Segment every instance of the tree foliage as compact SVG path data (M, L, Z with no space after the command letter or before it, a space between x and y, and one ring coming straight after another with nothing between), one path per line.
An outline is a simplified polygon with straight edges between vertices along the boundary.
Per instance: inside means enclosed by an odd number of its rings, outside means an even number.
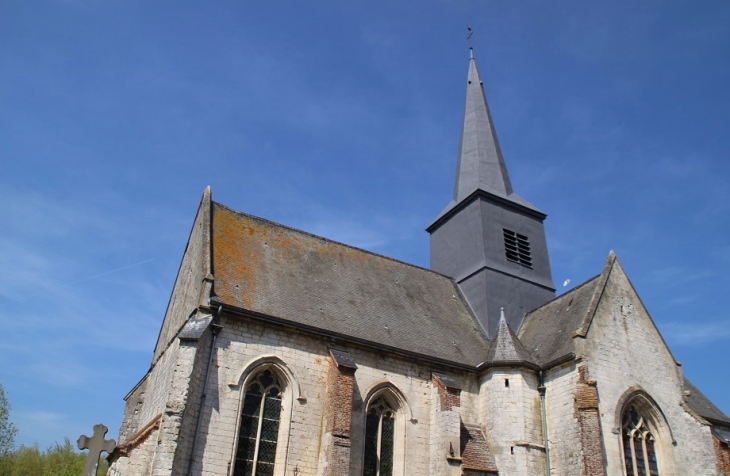
M21 446L15 450L14 443L18 429L9 421L10 405L6 397L2 384L0 384L0 476L80 476L85 466L87 454L76 452L69 439L65 438L63 444L55 443L42 452L37 445L32 446ZM101 458L98 465L97 476L102 476L106 474L108 465L105 459Z
M80 476L84 468L87 454L76 452L69 439L65 438L63 444L55 443L42 452L37 446L22 446L0 458L0 475L5 476ZM106 460L101 458L97 472L97 476L102 476L106 474L108 467Z
M11 452L14 446L14 441L18 430L15 426L9 419L10 405L6 397L4 387L0 383L0 458Z

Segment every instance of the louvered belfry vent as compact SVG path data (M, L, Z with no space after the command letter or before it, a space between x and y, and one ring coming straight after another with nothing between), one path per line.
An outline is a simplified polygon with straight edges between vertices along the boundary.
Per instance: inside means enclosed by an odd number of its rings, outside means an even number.
M530 245L528 237L507 229L503 229L503 233L505 245L505 253L508 261L514 262L526 267L532 268L532 259L530 249Z

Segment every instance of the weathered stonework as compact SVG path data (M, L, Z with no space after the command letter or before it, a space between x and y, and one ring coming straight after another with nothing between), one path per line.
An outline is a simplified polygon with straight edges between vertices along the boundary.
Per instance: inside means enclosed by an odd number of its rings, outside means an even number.
M348 474L350 463L351 443L350 439L351 429L355 368L339 366L334 359L330 358L327 376L326 393L323 412L324 416L323 449L322 473L327 476L334 476Z
M460 413L461 405L461 389L453 385L449 385L436 375L432 374L431 381L433 388L432 393L433 397L432 414L433 423L431 435L431 474L438 475L455 475L460 474L462 461L461 454L461 417Z
M153 356L153 365L176 338L178 333L188 318L201 304L205 304L210 291L210 285L212 281L210 257L210 215L211 203L210 188L207 188L202 198L190 235L170 298Z
M547 426L551 471L551 475L583 476L580 454L580 432L574 409L574 399L578 376L575 364L569 363L550 370L545 375Z
M677 476L691 474L715 475L716 471L715 454L709 427L701 424L682 407L682 377L681 370L642 304L618 261L614 261L609 269L605 287L585 339L577 337L579 354L590 371L600 397L599 410L601 418L600 425L606 452L606 473L610 476L623 475L623 457L620 434L620 417L625 394L631 389L640 388L651 398L656 406L652 423L657 443L657 456L662 474Z
M714 443L715 449L717 456L719 474L723 476L730 476L730 445L723 443L716 439L714 439Z
M581 456L583 467L583 473L587 476L605 476L604 450L600 425L598 393L596 387L596 382L588 379L588 368L583 365L578 368L578 381L575 393L575 411L579 426L581 450Z
M525 369L506 367L489 369L481 378L480 400L482 417L480 421L485 427L487 437L490 442L496 465L501 474L511 474L525 476L545 473L545 450L543 444L542 424L537 379L533 372Z

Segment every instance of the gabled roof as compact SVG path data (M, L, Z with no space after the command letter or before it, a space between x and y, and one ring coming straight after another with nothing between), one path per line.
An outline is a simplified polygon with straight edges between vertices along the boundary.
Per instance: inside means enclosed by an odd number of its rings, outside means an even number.
M505 363L532 362L533 359L508 324L505 317L504 309L501 309L500 319L496 333L490 344L486 359L487 364Z
M684 390L689 392L689 396L685 397L685 401L690 408L696 413L710 422L710 423L723 425L729 427L724 432L730 431L730 418L726 415L715 405L684 376Z
M524 346L534 357L541 366L575 351L573 340L573 335L583 324L597 290L601 275L591 279L531 312L526 315L518 332L518 336Z
M544 365L575 351L573 337L586 337L617 259L614 252L610 251L601 274L589 280L566 293L532 311L526 315L521 325L518 335L523 344L537 358L539 365Z
M476 366L487 352L488 342L455 282L444 275L238 212L216 203L212 204L212 237L214 288L214 300L234 308L274 318L280 322L403 351L468 366Z

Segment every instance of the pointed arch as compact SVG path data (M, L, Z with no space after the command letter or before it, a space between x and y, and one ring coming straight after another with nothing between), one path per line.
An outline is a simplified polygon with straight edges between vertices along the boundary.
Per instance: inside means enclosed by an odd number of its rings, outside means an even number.
M236 379L229 383L229 387L233 389L245 387L250 381L254 374L260 369L267 367L271 367L280 373L282 378L286 379L288 384L293 392L292 396L294 400L298 400L302 398L301 389L299 382L295 375L286 363L279 357L275 355L263 355L250 360L243 368Z
M636 474L631 465L643 464L650 474L668 475L674 473L673 455L672 448L676 443L674 439L672 430L661 408L653 398L639 386L634 386L625 391L617 402L615 416L615 427L614 431L618 436L621 451L623 474L628 475ZM656 465L656 472L651 472L651 464Z
M284 476L286 472L290 444L291 424L294 402L302 398L299 382L295 375L290 368L280 357L273 355L263 355L250 360L243 368L234 381L228 384L232 391L239 391L237 422L234 441L232 447L231 461L235 462L241 441L241 431L247 429L245 420L251 418L245 415L249 404L249 388L256 384L262 374L269 372L276 381L276 386L280 391L279 413L280 415L275 446L275 454L273 470L274 476ZM261 426L259 426L255 445L259 445ZM236 469L234 465L232 474L236 474ZM264 404L262 411L267 410Z
M412 408L403 392L394 384L387 380L382 380L371 387L363 401L364 407L367 408L370 403L381 394L385 394L390 396L390 398L395 400L393 403L397 405L404 413L408 420L412 420L413 418Z
M359 438L358 449L355 453L359 453L356 474L377 474L381 476L406 476L406 465L407 423L413 420L412 408L403 392L394 384L386 379L373 384L365 395L359 418L363 421L362 429L364 438ZM368 466L372 471L372 461L375 456L378 460L376 473L368 472ZM380 464L388 460L387 469Z

